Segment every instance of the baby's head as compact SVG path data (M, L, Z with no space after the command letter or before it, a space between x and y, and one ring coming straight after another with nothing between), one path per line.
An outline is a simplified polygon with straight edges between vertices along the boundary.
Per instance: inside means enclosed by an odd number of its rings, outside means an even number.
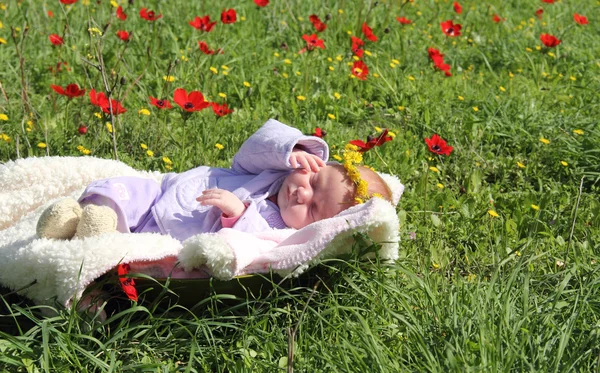
M344 210L356 204L355 197L356 185L349 177L344 167L339 164L329 164L316 172L303 169L296 169L286 177L277 196L277 201L283 221L289 227L300 229L316 221L332 217ZM356 166L361 176L368 184L368 195L377 193L387 200L391 202L392 194L386 183L375 171L363 166Z

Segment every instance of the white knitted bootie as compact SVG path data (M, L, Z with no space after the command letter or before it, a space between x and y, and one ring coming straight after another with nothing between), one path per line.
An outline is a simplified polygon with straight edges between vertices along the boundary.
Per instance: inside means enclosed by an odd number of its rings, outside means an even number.
M82 210L78 202L70 198L66 198L50 206L43 212L38 221L36 229L37 234L40 238L59 239L70 239L75 235L76 229L81 217Z
M105 206L99 206L90 204L84 207L76 231L75 238L81 238L95 236L105 233L117 231L117 215L115 211L109 207Z

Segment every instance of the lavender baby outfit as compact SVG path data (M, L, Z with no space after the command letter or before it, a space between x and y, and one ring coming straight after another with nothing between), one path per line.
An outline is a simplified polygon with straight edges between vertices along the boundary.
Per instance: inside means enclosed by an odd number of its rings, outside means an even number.
M217 188L228 190L247 204L247 209L231 228L247 232L258 232L278 228L286 228L276 205L266 198L277 194L285 178L292 170L289 160L292 150L296 146L327 161L329 156L328 145L318 137L304 135L298 130L270 118L261 128L245 141L235 156L230 169L201 166L180 174L170 173L165 175L159 185L153 180L135 177L119 177L95 181L90 184L79 199L80 204L106 205L115 210L118 216L118 230L125 233L134 232L157 232L170 235L176 239L183 240L199 233L216 232L222 228L221 218L222 212L218 207L200 205L195 198L201 195L203 190Z

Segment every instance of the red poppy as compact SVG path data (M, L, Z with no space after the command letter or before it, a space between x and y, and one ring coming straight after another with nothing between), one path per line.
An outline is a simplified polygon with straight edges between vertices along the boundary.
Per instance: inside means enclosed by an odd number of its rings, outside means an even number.
M444 71L446 76L451 76L450 69L450 65L446 64L444 61L444 55L440 53L437 49L433 48L429 48L428 53L430 58L433 62L436 68L440 70Z
M411 22L413 21L409 20L403 16L404 17L396 17L396 20L403 25L407 25L413 23Z
M88 127L84 125L80 125L78 128L78 133L81 135L85 135L87 133Z
M119 30L116 34L121 40L127 42L130 40L131 34L132 33L123 30Z
M216 24L216 20L215 22L210 22L210 16L207 15L203 17L196 16L193 21L190 21L189 24L196 29L208 32L212 31L212 30Z
M366 24L368 23L363 23L362 28L362 32L365 36L365 37L371 41L375 42L378 40L377 36L374 35L371 28Z
M54 15L54 13L50 10L48 10L47 14L49 18L52 18Z
M232 9L224 10L221 14L221 19L222 23L227 24L235 23L237 20L237 14L235 10L236 9L230 8Z
M440 23L441 28L444 34L448 36L454 37L459 36L461 35L460 31L463 25L459 24L454 24L452 20L448 20Z
M327 135L326 131L318 127L316 127L314 132L310 135L317 137L322 138L326 136Z
M496 14L495 13L492 17L492 21L496 23L502 22L506 20L506 18L502 18L500 17Z
M541 34L540 39L545 46L548 47L555 47L557 46L562 42L554 36L549 34Z
M461 14L462 12L462 7L458 2L454 2L453 5L454 9L457 14Z
M159 109L170 109L173 107L172 106L169 100L165 99L158 99L151 96L150 97L150 104L158 108Z
M380 146L385 143L392 140L394 138L388 135L388 129L384 129L381 134L377 137L369 136L366 143L361 140L353 140L348 143L360 147L359 152L365 152L371 149L376 146Z
M254 2L257 6L262 7L264 7L268 5L269 4L269 0L254 0Z
M97 92L93 89L89 91L90 103L93 105L101 107L106 104L108 104L108 100L104 92Z
M125 276L130 272L130 264L119 264L117 267L117 273L119 277L119 281L122 288L128 298L133 301L138 302L138 293L135 287L135 282L133 278L129 278Z
M426 138L424 139L428 147L430 152L443 155L449 156L453 150L452 146L447 145L446 141L442 139L439 135L435 134L430 138Z
M118 18L123 21L127 19L127 15L124 12L122 6L119 6L117 9L116 14L117 18Z
M313 14L309 16L309 19L315 28L317 32L321 32L325 30L327 27L327 25L320 20L318 16Z
M219 117L222 117L231 113L235 110L229 109L227 104L225 103L221 105L215 102L211 102L213 112Z
M64 88L60 86L54 85L50 85L51 88L56 92L61 95L66 96L70 99L77 97L83 96L85 93L85 89L80 89L78 85L76 84L69 84Z
M155 15L157 14L153 11L148 11L148 9L146 8L142 8L140 11L140 16L144 19L148 21L155 21L161 18L162 16L162 14Z
M60 0L60 3L67 5L73 4L77 2L79 0Z
M556 1L554 0L542 0L543 3L547 3L552 4Z
M360 47L364 45L364 42L359 38L352 36L351 35L352 45L352 51L354 54L360 58L362 58L364 51Z
M542 17L542 13L543 15L544 11L542 8L540 8L536 10L535 15L536 15L538 19L541 19Z
M359 61L355 61L351 70L352 74L357 78L361 80L366 80L368 75L369 70L367 65L361 60Z
M316 34L308 35L306 35L306 34L302 36L303 40L305 40L307 45L307 49L310 51L316 48L318 48L325 49L324 42L323 40L319 39L318 38Z
M579 24L582 25L586 25L588 24L588 20L585 16L575 13L574 16L574 21Z
M219 54L223 54L222 50L220 49L215 50L209 49L209 48L206 42L202 41L198 41L198 44L200 49L203 53L208 55Z
M48 37L51 43L56 46L59 46L64 44L64 42L63 38L56 34L50 34L49 37Z
M185 89L181 88L177 88L174 93L174 100L183 110L187 112L191 112L200 111L210 106L211 106L210 102L205 101L203 94L199 91L192 91L188 94Z
M111 98L110 102L112 105L112 114L114 115L118 115L126 112L127 110L123 107L121 103ZM101 107L102 111L107 114L110 114L110 105L108 104L108 100L106 100L105 104Z

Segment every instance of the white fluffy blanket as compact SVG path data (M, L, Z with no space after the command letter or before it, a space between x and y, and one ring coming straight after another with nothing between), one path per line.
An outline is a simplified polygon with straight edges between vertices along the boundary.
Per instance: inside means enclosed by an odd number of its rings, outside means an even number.
M49 303L55 300L64 305L69 305L74 296L78 298L93 280L121 263L155 261L176 255L186 270L201 266L218 278L226 280L241 274L274 271L284 275L292 273L298 274L321 259L348 253L352 250L352 236L354 232L364 232L381 245L380 258L394 260L398 255L398 221L394 207L386 201L375 198L364 204L350 208L333 218L318 222L299 230L287 229L258 234L251 234L228 229L216 233L196 235L181 243L168 236L148 233L136 234L111 233L95 237L67 241L42 239L36 236L35 229L38 218L46 207L64 197L78 198L89 181L115 176L134 175L161 180L162 173L138 171L120 162L89 157L45 157L23 159L0 165L0 284L13 289L27 288L20 293L39 303ZM391 181L396 201L402 192L403 186L396 179Z

